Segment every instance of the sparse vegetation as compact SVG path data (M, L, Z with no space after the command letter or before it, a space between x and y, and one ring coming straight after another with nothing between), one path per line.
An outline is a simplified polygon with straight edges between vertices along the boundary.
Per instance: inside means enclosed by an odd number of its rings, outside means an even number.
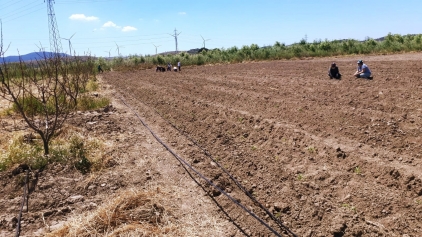
M27 164L33 169L39 169L45 167L48 163L55 162L72 164L75 168L84 173L101 169L104 165L103 143L99 140L93 138L91 139L85 139L73 130L64 132L54 139L51 145L51 153L47 156L44 155L41 139L36 136L29 141L22 132L18 134L11 140L10 144L5 151L1 153L0 160L0 171L3 171L16 164Z
M88 92L98 90L98 84L93 73L94 61L90 56L80 57L64 57L47 55L44 52L44 59L30 62L7 63L3 62L0 66L0 97L11 103L11 107L2 111L3 115L16 115L23 118L27 125L35 134L30 133L28 138L21 134L17 134L0 158L0 171L19 163L29 164L32 169L42 168L51 162L67 162L75 159L74 166L85 174L92 168L93 164L87 155L87 151L84 145L87 141L81 140L75 143L75 137L69 137L71 142L67 146L65 141L60 141L61 137L56 135L57 131L61 131L69 114L76 110L91 110L106 106L110 103L109 99L96 96L89 96ZM0 47L0 56L4 55L3 43ZM58 140L53 144L52 140L55 136ZM1 43L3 38L1 34Z
M362 174L360 173L362 172L360 167L358 166L354 168L353 172L358 175Z
M100 97L100 98L87 95L83 95L79 97L78 102L77 109L82 111L93 110L104 107L110 104L110 99L105 97Z
M22 61L16 64L10 64L4 63L1 65L2 71L0 75L0 96L4 99L11 102L13 111L21 116L32 130L39 135L43 143L44 155L50 154L49 144L56 131L62 127L69 114L77 108L81 91L85 91L88 80L92 71L93 64L93 60L89 57L82 59L78 57L70 58L61 58L59 57L49 58L46 54L44 60L28 63Z
M300 173L299 175L298 173L297 180L301 181L305 179L304 175Z
M352 211L356 213L357 212L356 207L350 204L345 203L341 205L343 206L342 207L348 210Z
M309 153L314 153L318 150L313 146L309 146L307 149Z

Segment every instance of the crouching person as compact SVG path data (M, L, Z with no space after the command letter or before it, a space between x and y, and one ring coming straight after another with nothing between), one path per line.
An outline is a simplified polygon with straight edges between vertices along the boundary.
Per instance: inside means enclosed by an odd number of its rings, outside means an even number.
M331 79L335 78L336 79L341 79L341 75L339 71L339 68L335 65L337 64L333 62L330 67L328 71L328 75L330 78Z
M358 63L358 67L357 70L354 75L356 78L360 78L373 79L371 72L369 68L366 64L364 64L362 60L358 60L357 65Z

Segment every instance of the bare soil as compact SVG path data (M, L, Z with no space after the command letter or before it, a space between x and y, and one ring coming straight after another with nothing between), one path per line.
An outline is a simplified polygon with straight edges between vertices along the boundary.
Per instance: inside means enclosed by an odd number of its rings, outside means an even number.
M153 70L122 73L112 72L103 77L138 111L162 139L204 174L251 209L275 228L275 224L253 203L196 147L170 125L167 120L193 138L225 167L262 203L266 206L299 236L422 236L422 171L421 164L422 142L422 53L363 57L364 62L372 69L374 80L354 79L357 57L349 57L245 63L229 65L215 65L196 67L183 67L181 73L157 73ZM223 196L216 193L217 201L229 218L245 234L256 236L272 235L269 231ZM328 67L333 60L337 63L343 76L343 80L331 80L326 76Z
M151 206L160 207L154 214L158 214L162 222L153 221L155 233L165 232L169 236L191 236L201 232L207 236L224 236L236 231L227 220L220 218L212 201L205 195L192 195L193 191L200 194L201 190L170 155L135 118L133 113L116 96L111 105L95 111L77 112L70 115L64 130L81 134L86 139L97 139L103 144L100 151L104 165L104 169L83 175L71 164L52 163L42 170L31 170L29 178L29 211L24 204L22 219L21 236L43 236L52 233L48 236L118 236L123 233L127 236L139 236L143 233L151 233L151 225L143 223L145 218L138 219L134 217L109 230L104 230L104 226L92 227L89 222L89 215L100 209L110 208L110 216L119 206L111 206L131 194L142 195L151 200ZM9 170L0 173L0 236L15 236L17 218L21 206L25 176L25 172L15 173L18 164ZM30 132L24 121L17 116L3 116L0 121L2 126L1 148L7 149L7 145L16 133L26 134ZM102 82L103 88L94 95L114 97L114 90ZM145 207L129 202L129 205L139 209ZM10 106L3 100L1 108L5 109ZM76 231L77 235L65 234ZM93 228L88 230L83 229L87 227Z
M59 228L73 216L95 210L99 205L120 194L120 190L135 188L145 189L161 187L163 194L169 197L167 202L161 203L169 212L170 220L190 231L179 232L179 236L274 236L270 231L219 192L214 191L195 174L187 172L148 132L121 99L134 109L159 137L174 151L193 165L198 170L284 236L287 232L280 228L225 175L187 136L192 138L245 186L248 191L298 236L422 236L422 230L422 136L422 53L368 56L362 58L373 72L374 80L353 79L357 58L352 56L332 58L244 63L228 65L211 65L196 67L182 67L181 73L150 70L130 72L109 72L102 75L108 93L114 97L112 110L75 113L69 124L78 127L85 136L101 137L107 144L105 160L110 161L106 170L83 176L73 168L55 164L40 172L36 186L30 197L30 213L23 216L23 236L37 236ZM11 236L13 232L13 220L20 205L22 192L21 177L2 172L0 179L0 236ZM331 61L336 61L343 76L343 80L330 80L326 74ZM13 123L9 122L3 129L12 130Z

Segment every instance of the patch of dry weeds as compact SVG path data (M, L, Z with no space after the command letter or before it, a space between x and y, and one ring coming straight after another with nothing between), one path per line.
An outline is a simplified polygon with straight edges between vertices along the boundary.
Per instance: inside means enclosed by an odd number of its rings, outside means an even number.
M164 206L163 196L158 190L142 191L132 189L123 191L107 202L97 208L94 212L89 214L85 213L72 219L61 228L54 231L45 236L57 236L61 237L80 236L158 236L164 235L173 236L180 236L180 229L170 221L172 213L171 208Z

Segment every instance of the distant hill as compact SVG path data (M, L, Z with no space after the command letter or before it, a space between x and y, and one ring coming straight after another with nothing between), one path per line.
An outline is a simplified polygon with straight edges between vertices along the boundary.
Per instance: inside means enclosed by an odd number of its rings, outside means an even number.
M21 60L26 62L28 61L44 59L44 57L50 58L51 57L55 56L55 53L49 52L35 52L31 53L19 56L8 56L4 58L4 59L6 63L18 62ZM69 55L62 53L60 55L61 57L65 57Z

